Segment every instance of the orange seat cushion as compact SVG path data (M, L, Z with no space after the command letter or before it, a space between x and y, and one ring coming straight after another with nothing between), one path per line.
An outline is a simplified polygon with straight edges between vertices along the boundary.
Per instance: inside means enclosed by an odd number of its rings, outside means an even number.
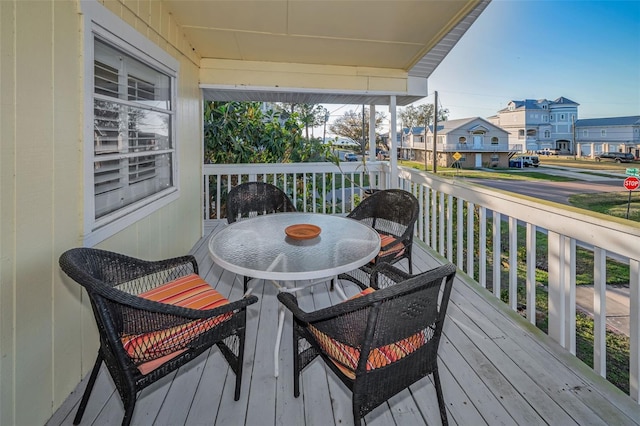
M378 257L383 257L394 254L396 255L393 257L398 257L404 254L405 250L405 246L402 242L398 242L398 243L390 247L385 249L381 249L378 256L372 260L374 264L377 258ZM381 248L383 248L388 245L392 243L395 239L395 237L390 235L379 234L381 241Z
M367 361L367 371L386 366L403 358L416 350L425 344L429 339L428 330L425 329L409 337L393 343L372 349L369 354ZM360 356L360 348L353 347L332 338L311 325L309 325L309 330L314 336L320 346L338 368L349 378L354 379L356 370ZM349 299L353 299L375 292L374 288L368 288Z
M161 330L147 333L123 336L121 340L125 350L132 359L142 373L146 374L163 363L184 352L190 342L206 331L228 319L233 313L226 313L213 318L193 320L184 324ZM229 303L229 301L213 288L197 274L190 274L160 286L152 290L138 295L138 296L146 299L187 308L203 310L212 309Z

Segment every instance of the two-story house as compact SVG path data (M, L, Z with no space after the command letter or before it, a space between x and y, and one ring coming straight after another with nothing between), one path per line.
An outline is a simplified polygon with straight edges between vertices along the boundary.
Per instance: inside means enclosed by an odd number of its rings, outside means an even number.
M625 117L598 118L577 120L575 124L576 130L576 153L582 156L594 156L603 152L628 152L634 154L635 157L640 157L640 116L629 116Z
M437 164L445 167L458 166L462 168L497 167L507 167L509 158L513 153L509 145L508 132L480 117L473 117L446 121L438 123L436 133L432 125L427 129L425 146L425 127L406 128L402 130L401 156L419 161L425 161L425 154L428 165L433 163L434 138L437 138L435 148L436 152Z
M507 107L501 110L494 116L487 118L492 123L499 126L509 132L509 145L513 148L520 146L522 151L537 151L545 148L558 150L562 153L570 154L574 152L574 129L573 125L577 118L579 104L564 97L560 97L554 101L543 99L537 99L513 100L508 103Z

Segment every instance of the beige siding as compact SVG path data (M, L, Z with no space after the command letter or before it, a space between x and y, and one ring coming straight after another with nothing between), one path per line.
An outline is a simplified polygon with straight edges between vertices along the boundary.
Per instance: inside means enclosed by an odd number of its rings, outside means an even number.
M75 1L4 1L0 2L0 177L0 418L0 424L42 425L91 368L96 357L97 337L91 310L79 286L65 278L58 268L58 257L64 250L81 244L84 188L83 179L83 58L81 5ZM108 1L108 8L180 61L177 134L181 195L179 199L100 244L104 248L152 259L185 254L201 235L200 198L201 174L201 100L198 85L198 57L192 52L171 16L156 1Z

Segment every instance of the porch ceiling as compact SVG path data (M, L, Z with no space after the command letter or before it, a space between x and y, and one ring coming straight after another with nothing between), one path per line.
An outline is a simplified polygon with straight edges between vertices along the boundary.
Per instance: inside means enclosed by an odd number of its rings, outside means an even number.
M312 65L320 67L332 66L401 71L410 78L427 78L486 7L491 0L381 0L377 1L283 0L228 1L220 0L165 0L166 4L201 59ZM334 90L325 87L321 90L296 91L281 87L270 88L205 88L205 98L219 100L252 100L311 103L389 104L389 94L368 90ZM421 98L425 94L412 95L409 87L405 92L396 93L398 105L405 105Z

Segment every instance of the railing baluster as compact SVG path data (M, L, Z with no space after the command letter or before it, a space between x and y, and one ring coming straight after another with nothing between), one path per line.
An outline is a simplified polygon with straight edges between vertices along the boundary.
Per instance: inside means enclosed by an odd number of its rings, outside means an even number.
M527 317L532 325L536 325L536 313L537 309L536 302L536 277L535 273L536 269L536 247L537 241L536 231L536 226L528 222L526 225L526 291Z
M593 367L595 371L603 377L606 377L606 251L598 247L594 247L594 279L593 308L594 324Z
M483 206L479 206L479 223L478 252L479 258L478 262L479 272L479 282L482 287L485 288L487 287L486 272L486 267L487 259L486 255L487 239L487 209Z
M630 352L630 395L636 402L640 402L640 261L636 260L630 260Z
M518 223L516 218L511 216L509 219L509 266L509 305L514 311L517 310L517 296L518 274L518 269L510 265L517 265L518 259Z
M473 203L467 203L467 231L466 235L467 239L467 268L466 273L473 279L475 279L474 262L474 257L475 253L474 248L474 235L475 237L474 229L475 207Z
M493 220L492 235L493 247L492 249L493 253L493 293L496 298L500 299L501 295L501 256L502 252L501 245L501 213L494 211L492 212Z

